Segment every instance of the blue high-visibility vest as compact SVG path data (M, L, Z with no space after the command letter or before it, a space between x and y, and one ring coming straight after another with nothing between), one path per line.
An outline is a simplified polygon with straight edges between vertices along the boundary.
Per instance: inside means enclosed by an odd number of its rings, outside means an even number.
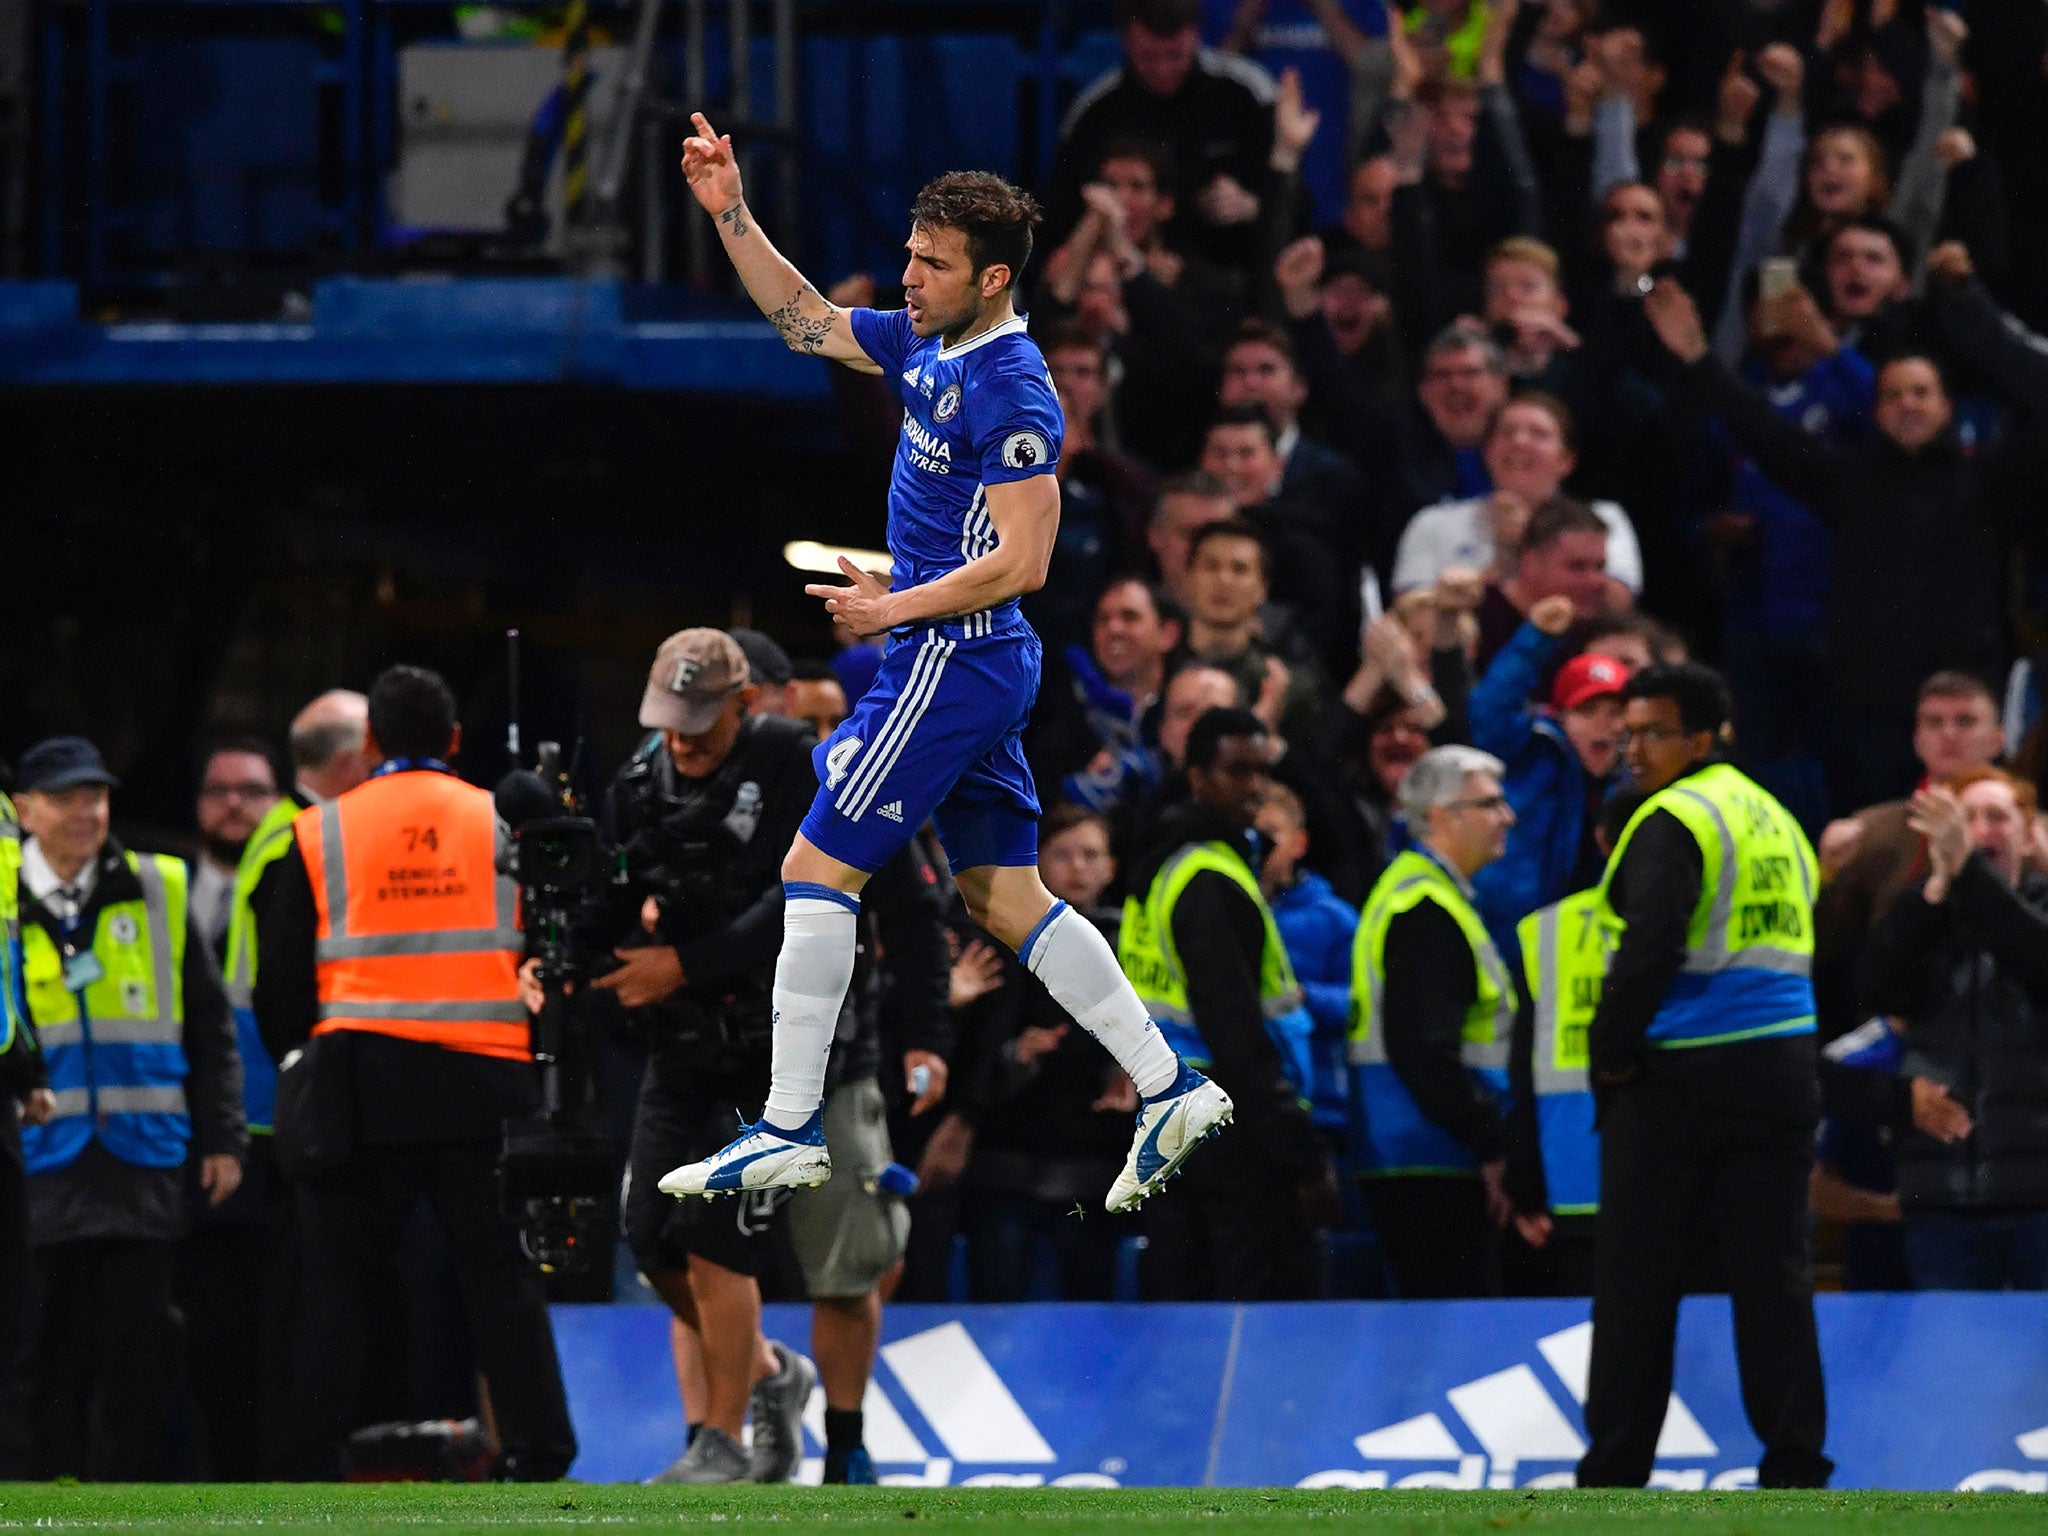
M136 1166L167 1169L185 1163L192 1133L187 1105L182 976L187 929L188 883L186 867L174 857L128 853L123 858L142 888L140 898L108 903L99 909L92 933L54 935L40 923L30 923L23 933L23 966L28 1007L43 1051L57 1108L49 1123L21 1130L26 1167L32 1175L67 1168L95 1138L113 1155Z

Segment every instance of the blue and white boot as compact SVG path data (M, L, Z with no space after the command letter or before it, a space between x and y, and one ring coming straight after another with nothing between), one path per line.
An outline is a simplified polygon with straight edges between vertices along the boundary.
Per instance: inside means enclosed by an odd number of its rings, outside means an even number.
M695 1196L714 1197L770 1188L818 1188L831 1178L831 1163L824 1137L821 1108L798 1130L786 1131L763 1120L742 1127L740 1134L724 1148L701 1161L674 1169L659 1180L659 1190L680 1199Z
M1133 1150L1109 1191L1105 1205L1110 1212L1135 1211L1177 1172L1203 1139L1217 1134L1233 1117L1233 1103L1225 1092L1183 1061L1175 1081L1164 1092L1141 1101Z

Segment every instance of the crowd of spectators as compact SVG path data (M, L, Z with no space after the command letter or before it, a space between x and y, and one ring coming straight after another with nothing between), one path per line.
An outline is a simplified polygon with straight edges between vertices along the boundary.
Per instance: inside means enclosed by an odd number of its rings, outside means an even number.
M1512 957L1521 920L1599 880L1602 817L1626 791L1619 695L1634 671L1690 656L1716 665L1734 692L1730 757L1785 801L1823 851L1817 963L1824 1039L1848 1036L1875 1015L1904 1052L1833 1051L1816 1208L1851 1223L1849 1283L1955 1282L1968 1242L1927 1236L1935 1210L2016 1223L2003 1283L2036 1283L2048 1198L2021 1174L2048 1150L2023 1113L2048 1064L2014 937L2048 865L2032 802L2043 759L2024 659L2038 632L2036 478L2048 443L2048 348L2014 312L2040 322L2048 24L1998 7L1891 0L1733 0L1681 7L1588 0L1432 0L1406 7L1333 0L1127 0L1116 9L1125 62L1082 91L1065 122L1024 303L1068 415L1061 536L1048 583L1026 606L1046 641L1047 669L1029 740L1053 850L1087 850L1069 898L1111 928L1201 800L1186 755L1190 728L1209 709L1248 710L1265 732L1269 785L1252 844L1314 1023L1301 1100L1340 1172L1351 932L1378 873L1419 834L1402 810L1403 775L1430 746L1465 742L1495 760L1513 826L1471 883L1489 934ZM947 1111L973 1148L929 1182L953 1179L976 1295L1106 1294L1112 1226L1054 1219L1101 1111L1121 1106L1100 1051L990 960ZM1365 1207L1291 1168L1268 1179L1323 1235L1313 1290L1384 1286ZM1951 949L1977 944L1994 957L2000 1006L1950 996ZM1979 801L2004 796L2020 830L2001 842Z

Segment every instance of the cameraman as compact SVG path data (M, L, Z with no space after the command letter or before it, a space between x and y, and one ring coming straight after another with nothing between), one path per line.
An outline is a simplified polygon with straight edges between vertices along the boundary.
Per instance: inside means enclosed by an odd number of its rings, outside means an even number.
M641 1270L697 1343L703 1369L703 1421L664 1480L702 1483L787 1480L800 1450L800 1417L815 1378L810 1363L761 1337L758 1277L772 1258L772 1233L787 1191L747 1192L732 1200L677 1202L657 1189L665 1171L718 1149L760 1112L768 1086L773 965L782 940L781 859L813 797L812 735L800 722L748 713L756 694L741 647L723 631L699 627L670 636L656 654L638 719L657 732L620 771L607 793L601 825L608 844L622 851L627 881L615 889L591 949L615 948L619 967L593 984L616 998L649 1053L633 1132L623 1209L626 1236ZM755 1424L753 1463L739 1441L751 1398Z

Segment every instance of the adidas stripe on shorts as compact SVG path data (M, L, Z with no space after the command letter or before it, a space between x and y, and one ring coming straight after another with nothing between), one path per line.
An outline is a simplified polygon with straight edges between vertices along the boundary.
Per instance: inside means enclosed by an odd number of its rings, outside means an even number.
M929 819L933 819L952 868L1034 865L1040 806L1020 743L1037 692L1041 671L1041 643L1025 621L1014 616L995 634L974 633L988 622L983 615L916 627L890 638L877 678L836 731L813 751L820 788L802 825L803 835L825 854L873 873Z

